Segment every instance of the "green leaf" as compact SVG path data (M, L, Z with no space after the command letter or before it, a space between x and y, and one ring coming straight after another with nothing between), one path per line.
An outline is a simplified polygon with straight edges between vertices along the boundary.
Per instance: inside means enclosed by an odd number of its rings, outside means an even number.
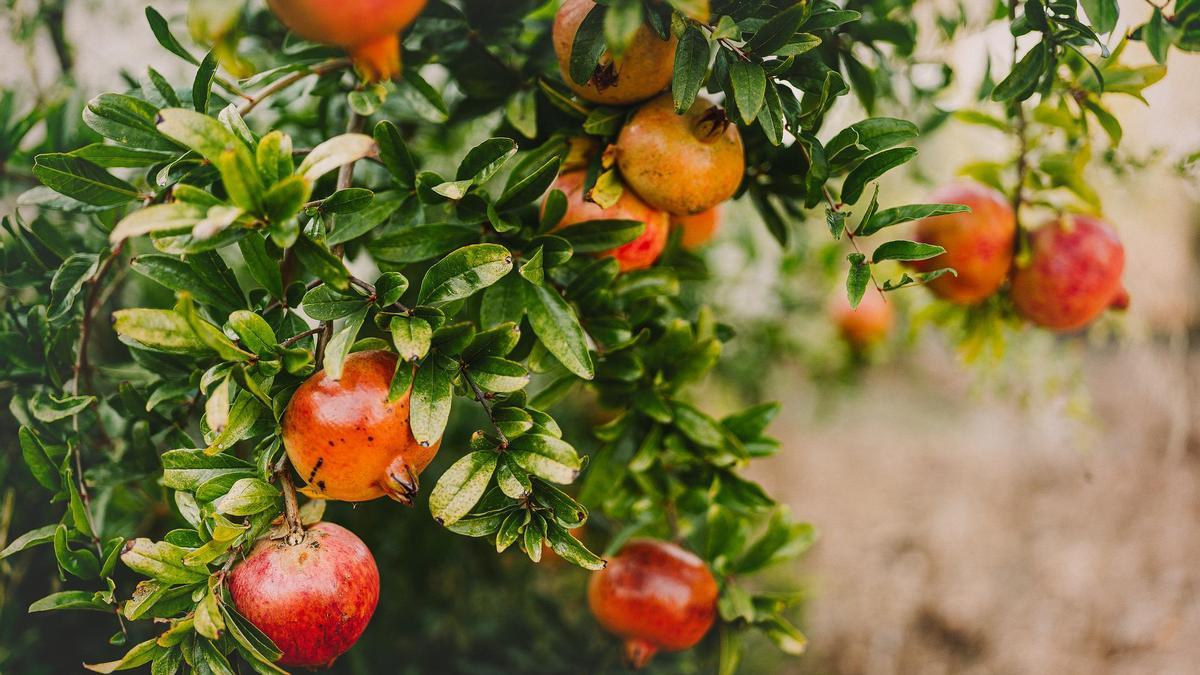
M888 171L910 161L917 153L917 149L909 147L888 149L872 156L864 161L848 174L843 184L841 197L842 201L848 204L855 204L861 196L864 188L869 182L878 178Z
M308 317L317 321L331 321L351 315L368 304L365 298L356 294L346 294L340 293L329 286L324 284L315 287L306 293L301 302L301 308Z
M111 673L116 671L133 669L149 663L168 649L157 644L156 639L152 638L133 647L119 660L111 662L98 664L84 664L85 668L93 672L104 673ZM147 7L147 15L151 12L151 8Z
M352 187L338 190L321 202L319 207L322 212L332 214L341 214L357 212L369 207L376 196L372 191L364 188ZM339 218L339 227L341 222Z
M860 253L852 253L847 256L850 266L846 281L847 296L852 310L857 308L871 279L871 268L864 255Z
M208 577L207 566L185 564L183 560L188 550L164 541L155 542L145 538L137 538L128 543L121 557L126 566L136 572L168 584L188 584L204 582Z
M522 469L508 456L504 455L501 459L497 472L497 483L502 492L508 497L519 500L528 497L534 488L526 472Z
M1035 90L1040 79L1044 73L1049 49L1044 41L1030 49L1014 67L1012 71L993 89L991 96L992 100L1002 102L1014 100L1022 101L1028 98Z
M475 505L483 495L496 468L498 457L494 451L483 450L470 453L462 457L443 473L429 497L430 511L439 524L446 526L452 525L466 515Z
M365 320L369 307L364 306L353 314L346 318L344 323L333 335L326 347L322 365L328 377L334 380L340 379L345 359L348 355L353 344Z
M415 362L425 357L429 350L433 333L430 323L421 318L413 316L395 316L391 318L390 326L393 342L401 358L410 362Z
M402 76L405 86L399 87L399 92L403 98L414 110L421 117L427 121L436 124L444 123L449 117L449 110L440 93L422 78L417 68L403 68Z
M479 229L453 224L431 224L405 228L370 242L368 248L374 258L380 261L401 264L417 262L444 255L449 252L479 240Z
M414 376L410 401L410 426L415 439L424 446L429 446L440 438L448 421L453 401L452 381L455 371L445 367L435 358L428 358L421 365Z
M237 310L229 315L228 322L231 329L237 334L244 345L257 355L262 356L273 352L277 344L277 339L270 325L259 315L248 310Z
M394 123L385 120L378 123L374 130L374 138L379 149L379 157L384 166L400 186L410 188L415 185L416 177L416 171L415 164L398 128Z
M525 300L524 304L532 327L542 344L567 370L584 379L591 380L595 373L594 365L588 348L585 334L573 309L555 290L532 284L523 281Z
M547 536L552 550L563 559L585 569L594 570L603 569L607 564L605 560L594 554L565 529L553 523L548 525Z
M162 456L163 471L162 482L165 487L181 491L195 491L200 485L220 476L242 476L249 477L253 475L253 466L241 459L229 454L207 455L203 450L179 449L165 452Z
M48 153L36 155L32 171L35 177L52 190L87 204L104 207L124 204L139 197L137 189L131 184L112 175L96 164L83 158L61 153Z
M129 238L155 232L161 232L190 229L206 217L208 211L193 204L178 201L173 203L155 205L133 212L121 220L109 235L110 242L115 244Z
M810 8L808 3L801 2L793 5L775 14L753 34L744 47L745 51L761 56L772 54L790 41L806 18Z
M456 180L468 180L475 184L481 184L493 177L517 151L517 143L510 138L489 138L471 149L460 163L456 173Z
M247 390L239 393L229 411L228 418L223 427L205 450L207 454L212 455L224 452L247 436L262 413L267 411L261 402Z
M924 243L904 240L893 240L885 243L876 248L872 256L872 261L876 263L886 260L900 260L904 261L923 260L935 257L945 252L943 247Z
M1103 34L1111 32L1115 28L1119 15L1119 6L1117 0L1081 0L1080 4L1083 8L1094 30L1098 33Z
M590 80L606 48L604 37L604 25L607 6L597 4L591 9L578 26L571 49L568 71L571 80L577 84L584 85Z
M312 184L301 176L288 176L275 183L265 193L262 200L263 212L269 222L277 224L286 222L297 215L311 196Z
M32 603L27 610L30 613L69 609L82 609L106 612L112 612L112 607L96 598L96 592L78 591L64 591L51 594Z
M507 249L497 244L476 244L461 248L451 253L430 268L423 279L418 297L419 304L436 306L468 297L476 292L493 284L511 271L513 263L511 255Z
M767 636L780 650L789 655L798 656L804 653L807 648L807 638L793 625L781 616L775 616L758 625L765 631Z
M173 291L190 291L202 303L227 313L237 310L237 301L212 287L185 262L175 257L157 254L149 254L136 257L131 262L131 267L137 272Z
M489 391L504 393L514 392L523 389L529 382L529 373L521 364L498 357L485 356L472 361L469 365L468 372L474 381L482 388Z
M558 167L562 160L558 157L552 157L531 173L505 188L496 203L496 210L502 210L530 203L542 195L558 175Z
M868 236L890 226L934 216L971 211L968 206L954 204L913 204L885 209L874 214L856 233L860 236Z
M76 550L71 549L68 543L68 530L66 525L60 523L56 528L53 541L55 557L61 569L70 574L81 579L92 579L98 576L99 568L99 562L96 556L91 550L84 548Z
M843 24L856 21L862 17L859 12L851 10L838 10L834 10L814 14L802 25L806 30L813 31L834 28Z
M1142 29L1143 40L1155 61L1160 64L1165 63L1171 41L1168 35L1168 25L1159 7L1155 6L1152 16Z
M215 51L209 51L201 62L193 82L192 91L193 106L197 112L204 113L208 112L212 84L215 76L218 63Z
M894 118L878 117L861 121L844 129L834 136L825 147L825 154L836 166L843 167L855 160L896 145L919 135L919 130L912 122Z
M325 174L346 164L378 154L378 149L373 138L364 134L350 133L334 137L319 144L309 153L297 169L296 174L302 176L310 182L314 182Z
M225 496L215 502L215 506L218 512L228 515L237 516L246 516L253 515L274 507L278 504L280 493L275 487L257 478L242 478L233 484Z
M764 104L767 81L762 65L756 62L737 59L730 63L728 70L729 79L733 94L735 105L742 122L747 125L752 124Z
M725 443L724 435L718 423L713 418L690 405L678 402L674 402L672 406L675 424L680 431L692 441L702 446L714 449L721 449Z
M332 253L328 248L312 239L306 234L302 234L296 240L293 251L300 262L307 270L334 288L343 291L348 289L350 275L341 259Z
M34 529L19 536L11 541L0 553L0 561L11 555L36 546L52 542L57 528L57 524L51 524ZM52 488L57 490L58 486Z
M845 230L846 212L840 211L835 211L827 207L826 210L826 222L829 228L831 235L836 239L840 239Z
M119 310L113 313L114 329L121 338L153 350L182 355L202 355L210 353L210 347L198 337L184 318L172 310L136 308Z
M168 151L177 151L179 147L160 134L156 126L157 107L145 101L129 96L112 93L104 93L89 101L83 111L83 120L86 125L101 135L123 146ZM112 146L98 146L102 148Z
M698 27L689 23L679 37L675 51L672 84L671 88L675 112L681 114L689 110L694 102L708 72L710 49L708 41Z
M574 251L582 253L592 253L609 251L637 239L645 230L646 226L645 222L634 220L592 220L577 223L556 231L554 234L568 241Z
M577 476L583 464L574 448L570 444L552 436L535 433L528 433L514 439L509 443L508 454L517 465L542 479L559 484L570 484Z
M160 45L172 53L184 59L193 65L199 65L199 61L186 50L171 33L169 25L165 18L153 7L147 6L145 10L145 14L152 31Z
M239 348L216 326L200 317L196 311L190 292L183 291L176 294L178 299L175 308L175 313L181 316L197 337L224 360L233 361L252 361L253 355Z

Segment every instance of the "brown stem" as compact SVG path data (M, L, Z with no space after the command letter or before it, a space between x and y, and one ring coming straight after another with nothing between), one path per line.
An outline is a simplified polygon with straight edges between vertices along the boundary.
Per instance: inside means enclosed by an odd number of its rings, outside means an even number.
M318 368L323 360L324 352L333 333L333 321L322 322L322 330L319 337L315 358ZM346 189L352 185L355 162L351 161L341 166L337 177L336 190ZM346 128L346 133L357 133L361 131L365 123L365 117L351 111ZM339 244L333 247L330 251L339 258L343 255L343 246ZM333 232L335 225L335 218L330 217L328 224L328 232Z
M282 347L287 347L301 340L321 332L322 328L320 327L316 327L305 331L290 338L285 339L278 344Z
M268 98L297 82L311 75L321 75L336 70L349 67L351 63L350 58L342 57L321 62L308 69L294 72L275 81L256 92L245 96L246 101L239 109L239 113L244 116L248 114L261 103Z
M291 473L290 466L285 465L277 471L284 499L284 518L288 528L288 533L285 540L288 545L299 545L303 541L305 534L303 524L299 511L299 506L295 488Z
M465 381L472 391L476 399L483 408L488 417L493 428L497 434L501 444L501 449L507 449L509 444L509 440L498 425L495 419L493 408L489 402L487 396L471 377L465 367L465 364L460 364L460 371Z

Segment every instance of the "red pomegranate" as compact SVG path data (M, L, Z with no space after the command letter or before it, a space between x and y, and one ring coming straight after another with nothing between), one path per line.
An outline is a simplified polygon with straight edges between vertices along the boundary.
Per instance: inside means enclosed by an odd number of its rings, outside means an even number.
M321 522L310 527L300 544L290 545L281 540L261 539L244 561L234 567L228 579L228 590L238 611L270 638L282 652L280 665L302 667L326 667L356 643L369 622L379 599L379 575L373 556L364 543L350 531L336 524Z
M400 48L399 33L413 21L425 6L427 0L268 0L268 4L279 19L292 31L308 40L341 47L348 51L363 78L373 82L392 78L400 72Z
M1012 261L1016 226L1016 220L1011 205L1000 192L974 182L960 182L941 187L930 196L930 201L936 203L965 204L972 211L931 217L917 221L915 240L944 247L946 252L930 259L908 263L922 273L946 267L955 269L958 276L946 274L928 283L927 287L939 297L958 304L968 305L980 302L997 292L1008 276Z
M665 213L651 208L629 189L625 189L615 205L605 208L585 199L583 188L586 172L582 171L565 172L557 178L551 189L561 190L566 195L567 209L556 229L591 220L635 220L645 223L645 229L639 237L619 247L599 254L616 258L622 272L650 267L657 260L665 248L669 231L669 216Z
M719 205L692 215L671 215L671 224L681 230L680 244L685 248L690 250L699 248L707 244L714 236L720 224L721 217Z
M1012 275L1011 288L1012 299L1018 313L1033 323L1052 330L1066 332L1080 329L1093 321L1111 305L1122 309L1130 301L1121 283L1124 261L1124 249L1112 227L1101 219L1083 215L1075 215L1048 222L1030 234L1031 257L1027 265L1017 267Z
M862 350L885 340L891 332L894 322L894 311L891 303L886 301L879 292L868 287L857 308L852 309L844 292L836 292L829 302L828 310L843 339L854 349Z
M607 630L625 640L625 654L630 665L636 668L644 666L658 650L679 651L691 648L701 640L711 627L716 617L717 583L704 561L675 544L658 540L639 539L628 542L617 555L609 560L607 567L591 576L588 591L589 605L598 622Z

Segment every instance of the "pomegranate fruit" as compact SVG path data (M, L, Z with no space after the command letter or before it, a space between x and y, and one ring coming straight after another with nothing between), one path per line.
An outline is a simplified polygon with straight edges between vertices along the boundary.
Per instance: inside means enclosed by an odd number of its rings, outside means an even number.
M364 501L386 495L408 505L418 488L418 476L436 455L440 440L427 447L419 444L411 434L409 423L410 391L393 402L388 402L388 389L398 361L396 354L379 350L352 353L346 358L341 379L334 380L321 371L314 374L296 390L283 416L282 439L291 463L307 484L300 491L312 497L348 501Z
M597 4L591 0L565 0L556 15L552 30L552 41L565 82L579 97L592 102L610 105L625 105L645 100L664 90L672 79L676 38L672 35L664 41L646 24L640 26L624 53L616 60L608 51L603 54L591 77L582 85L575 82L570 75L569 66L573 44L580 25L588 14Z
M845 293L839 292L834 294L829 303L829 313L843 339L854 349L862 350L885 340L891 332L894 322L894 311L891 303L886 301L874 288L868 288L857 308L851 308Z
M659 257L665 248L669 231L669 215L651 208L629 189L625 189L616 203L606 209L588 200L583 189L586 176L585 171L574 171L561 174L550 189L559 189L566 195L567 209L556 230L578 223L593 220L633 220L645 223L645 229L635 240L597 255L612 256L618 261L621 271L643 269L651 266Z
M624 639L625 657L634 668L644 666L658 650L678 651L690 648L701 640L713 624L716 615L717 583L704 561L673 543L647 539L635 539L626 544L617 555L609 560L607 567L591 576L588 589L589 605L598 622L608 631Z
M715 206L699 213L688 215L672 215L671 224L681 231L680 244L687 249L694 249L704 246L712 239L720 223L720 208Z
M244 560L233 568L228 578L229 593L238 611L271 639L282 652L280 665L302 667L326 667L355 644L367 626L379 600L380 580L375 560L366 545L350 531L336 524L321 522L309 527L300 544L290 545L279 539L262 538Z
M1011 295L1017 312L1033 323L1052 330L1065 332L1079 329L1092 322L1108 307L1125 308L1130 300L1122 285L1121 276L1124 265L1124 248L1110 225L1098 218L1082 215L1075 215L1048 222L1030 234L1031 257L1027 265L1017 267L1011 277Z
M341 47L349 52L360 75L369 82L391 79L400 72L401 58L399 33L415 19L425 6L427 0L340 0L333 2L326 0L268 0L269 7L288 29L306 39L325 44Z
M675 114L671 94L664 94L644 104L621 129L616 145L616 158L624 181L651 206L675 214L696 214L725 201L737 191L744 174L743 146L737 126L730 122L721 108L698 96L691 108L682 115Z
M946 274L928 283L927 287L936 295L951 302L964 305L976 304L994 294L1005 281L1011 267L1016 229L1016 221L1011 205L1000 192L977 183L961 182L944 186L931 195L930 201L937 203L965 204L972 211L930 217L918 221L914 238L918 241L943 247L946 252L931 259L909 263L914 269L924 272L946 267L955 268L957 276Z

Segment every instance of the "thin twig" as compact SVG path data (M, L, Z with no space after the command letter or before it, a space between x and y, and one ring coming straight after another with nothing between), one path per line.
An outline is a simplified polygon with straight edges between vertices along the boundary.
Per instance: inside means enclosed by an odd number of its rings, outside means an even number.
M1028 142L1026 134L1026 121L1022 101L1014 100L1012 106L1014 122L1014 130L1018 143L1018 152L1016 160L1016 183L1011 203L1015 220L1019 229L1020 225L1020 209L1024 200L1023 189L1028 166ZM1017 0L1011 0L1009 6L1009 17L1011 23L1016 17ZM1017 64L1018 50L1018 39L1014 37L1012 45L1013 64ZM1016 237L1013 246L1019 248L1021 237Z
M460 364L460 371L465 381L472 391L476 399L483 408L488 417L493 428L497 434L501 444L501 449L507 449L509 444L509 440L501 429L496 421L493 408L489 402L488 397L471 377L464 364Z
M318 63L311 68L291 73L267 85L257 92L245 96L246 100L239 108L239 113L244 116L248 114L261 103L268 98L297 82L311 75L321 75L336 70L349 67L351 62L349 58L341 57Z
M320 327L309 329L290 338L285 339L278 344L282 347L287 347L301 340L321 332L322 328Z

